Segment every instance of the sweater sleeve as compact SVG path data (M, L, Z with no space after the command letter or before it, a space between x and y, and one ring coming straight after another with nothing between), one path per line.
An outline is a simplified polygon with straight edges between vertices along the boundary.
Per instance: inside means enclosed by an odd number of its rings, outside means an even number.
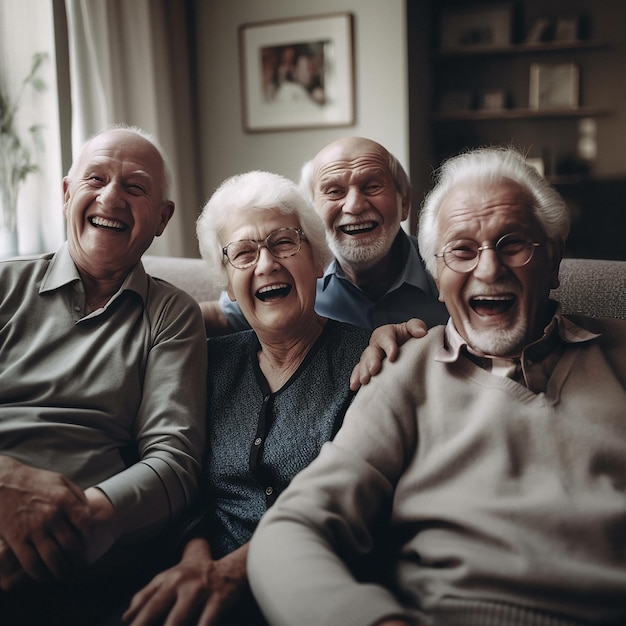
M251 542L248 565L251 587L271 624L288 626L315 622L346 626L374 624L384 618L399 617L409 620L414 619L386 587L355 578L350 567L371 553L376 539L376 527L388 522L387 515L397 481L416 448L415 399L409 394L398 392L397 375L389 368L358 393L334 442L325 444L318 458L295 479L262 520Z

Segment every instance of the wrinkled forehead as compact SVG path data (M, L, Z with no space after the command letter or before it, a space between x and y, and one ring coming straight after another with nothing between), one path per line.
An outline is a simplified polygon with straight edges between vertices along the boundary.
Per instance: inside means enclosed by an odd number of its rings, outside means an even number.
M348 178L354 175L376 175L385 176L390 175L387 155L381 147L373 143L350 142L333 144L318 154L313 163L314 179L317 185L326 179L339 178Z
M454 186L442 200L438 218L440 235L446 233L463 232L468 236L474 232L478 233L487 225L501 225L504 229L508 226L527 232L544 231L535 213L533 199L529 192L519 184L509 179L503 179L498 181L487 181L467 180Z

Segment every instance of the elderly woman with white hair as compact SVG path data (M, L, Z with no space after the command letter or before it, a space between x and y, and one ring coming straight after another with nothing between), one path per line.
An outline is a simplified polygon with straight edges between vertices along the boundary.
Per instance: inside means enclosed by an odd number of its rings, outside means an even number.
M124 618L135 626L152 623L170 613L168 623L229 624L264 624L247 586L246 560L248 543L260 519L293 477L316 457L323 443L333 437L353 396L349 386L351 372L368 343L370 331L324 318L315 313L316 282L330 258L323 223L292 181L272 173L253 171L226 179L206 204L196 225L200 251L215 279L239 305L253 329L209 340L207 503L204 517L185 546L180 563L159 575L135 596Z

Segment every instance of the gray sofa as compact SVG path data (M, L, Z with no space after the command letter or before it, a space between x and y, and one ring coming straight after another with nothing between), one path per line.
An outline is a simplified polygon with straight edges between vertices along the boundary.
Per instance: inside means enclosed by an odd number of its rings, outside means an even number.
M562 261L560 272L561 285L554 293L554 297L562 302L564 312L575 313L582 313L596 317L610 317L626 319L626 261L617 261L567 258ZM187 291L198 301L213 300L219 298L219 291L214 288L208 279L203 260L199 259L162 257L148 255L143 257L144 266L149 274L166 280Z

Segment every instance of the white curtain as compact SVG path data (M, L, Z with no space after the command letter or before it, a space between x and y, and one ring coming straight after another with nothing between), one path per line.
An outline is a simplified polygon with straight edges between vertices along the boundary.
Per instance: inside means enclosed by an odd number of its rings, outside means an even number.
M192 55L189 37L186 9L188 3L178 0L65 0L70 54L70 76L72 95L72 146L74 155L86 139L97 131L114 123L124 123L138 126L153 134L166 152L174 173L173 198L176 204L175 214L162 237L157 238L149 250L150 254L177 256L197 256L195 221L202 203L200 196L197 132L193 104Z

